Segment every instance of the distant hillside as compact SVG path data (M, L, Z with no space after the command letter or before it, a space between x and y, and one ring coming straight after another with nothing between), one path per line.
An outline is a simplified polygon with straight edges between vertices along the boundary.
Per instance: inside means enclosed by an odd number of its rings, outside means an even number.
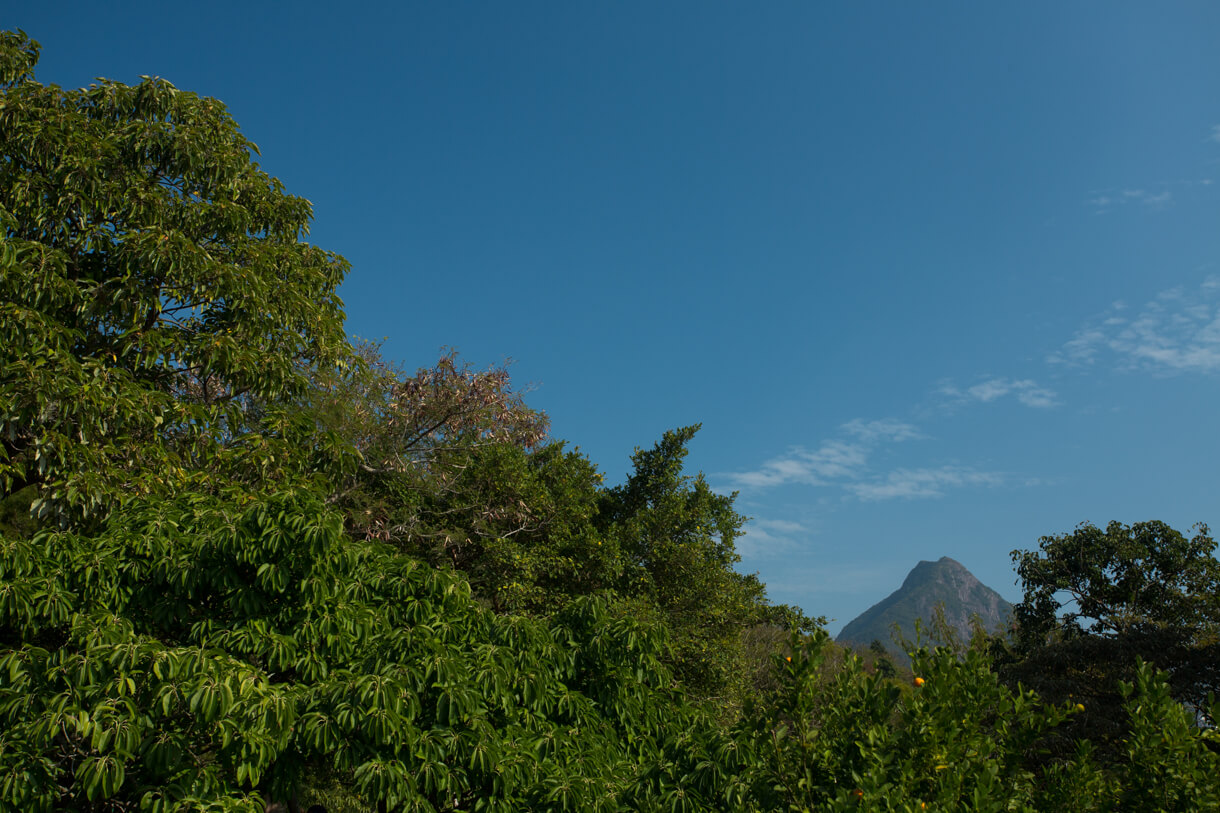
M936 562L920 561L908 575L900 588L885 599L871 607L844 627L836 639L840 643L866 646L877 639L892 653L905 662L907 658L892 641L892 628L896 621L906 637L914 638L915 620L921 618L930 625L937 604L943 605L946 621L966 639L970 636L972 618L976 616L989 632L1007 623L1013 606L995 591L983 584L958 562L948 557L943 557Z

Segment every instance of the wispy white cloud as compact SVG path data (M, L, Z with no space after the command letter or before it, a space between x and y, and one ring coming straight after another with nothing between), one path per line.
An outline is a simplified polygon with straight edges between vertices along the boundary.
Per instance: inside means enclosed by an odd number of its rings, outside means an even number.
M1115 207L1130 204L1139 204L1152 208L1161 208L1169 204L1172 200L1172 195L1169 188L1165 187L1155 192L1140 188L1130 188L1095 191L1087 201L1099 213L1108 211Z
M1090 365L1107 358L1123 369L1148 369L1166 372L1220 372L1220 277L1211 277L1191 291L1178 287L1164 290L1134 315L1127 315L1113 307L1099 318L1085 325L1059 350L1048 357L1050 363Z
M1058 405L1056 393L1031 379L1012 379L1001 377L993 377L963 389L949 381L942 383L938 390L941 395L948 397L953 404L961 404L971 402L988 403L1010 395L1014 396L1021 403L1032 408L1048 408Z
M923 438L922 434L913 425L891 418L868 421L860 419L855 419L845 424L840 428L865 442L872 442L878 440L900 441Z
M1058 403L1053 392L1047 389L1032 386L1029 388L1023 388L1017 392L1018 401L1027 406L1034 408L1049 408L1057 405ZM1032 384L1033 382L1021 382Z
M809 485L824 485L834 480L855 476L867 462L867 447L862 443L856 443L840 440L828 440L812 451L796 446L785 455L768 461L756 470L729 474L729 478L735 487L764 488L793 483Z
M784 534L788 534L804 532L808 530L805 526L798 522L786 520L762 520L753 521L752 525L761 528Z
M723 473L716 477L725 494L736 489L748 494L786 486L802 486L825 489L847 497L870 501L899 498L939 497L950 487L995 486L1007 481L1004 475L957 465L936 467L894 468L875 462L884 448L898 443L927 438L916 425L894 418L867 420L858 418L842 424L835 435L824 440L816 447L795 446L751 470ZM1034 380L992 376L967 386L959 386L948 379L942 382L936 392L944 398L938 406L942 408L997 401L1003 398L1012 398L1030 408L1045 409L1059 405L1057 393ZM756 540L770 541L776 528L761 526L754 533ZM1123 309L1122 303L1114 303L1115 313Z
M813 451L798 447L781 456L768 461L755 470L724 475L736 487L755 491L787 485L798 485L834 489L847 496L869 501L899 498L924 498L941 496L948 488L998 485L1004 481L1003 475L960 466L945 466L938 468L902 468L880 472L871 459L883 445L924 438L914 425L894 419L867 421L857 419L840 426L841 437L826 440ZM755 544L769 544L797 530L773 522L746 533L753 536ZM1040 395L1042 391L1030 382L1015 381L1005 383L1005 391L1032 398L1051 397ZM992 395L990 389L977 389L977 399Z
M896 419L867 420L856 419L840 426L841 437L826 440L813 450L797 446L784 455L767 461L755 470L725 474L735 488L763 489L793 483L814 486L822 486L859 477L866 471L870 452L879 444L885 442L898 442L922 437L914 426Z
M1163 179L1148 186L1115 187L1090 191L1085 199L1086 204L1093 208L1096 214L1105 214L1123 206L1142 207L1146 209L1162 209L1175 202L1174 191L1183 193L1183 200L1188 200L1192 197L1191 188L1213 186L1214 180L1209 177L1189 179ZM1204 141L1220 143L1220 124L1212 126Z
M926 498L942 496L947 488L969 486L995 486L1003 483L1003 476L996 473L979 471L964 467L946 466L937 468L897 469L878 479L870 481L848 484L846 488L861 499L870 501L899 498Z

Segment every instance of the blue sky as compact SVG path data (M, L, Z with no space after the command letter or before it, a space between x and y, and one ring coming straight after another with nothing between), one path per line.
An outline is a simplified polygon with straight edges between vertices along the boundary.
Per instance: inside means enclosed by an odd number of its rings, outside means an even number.
M1085 522L1163 520L1183 530L1197 521L1218 524L1220 327L1220 8L1215 2L836 3L213 3L209 5L57 2L6 10L2 26L23 29L44 45L39 79L77 88L100 76L131 82L148 73L224 102L263 154L262 165L315 205L314 243L347 256L355 268L342 290L352 334L385 339L386 354L410 368L429 364L448 345L480 367L514 358L513 377L551 417L555 435L581 447L613 481L625 475L633 447L651 445L666 429L702 421L689 461L755 519L740 546L745 571L758 571L775 597L843 624L894 589L917 561L951 555L1011 600L1019 598L1008 553Z

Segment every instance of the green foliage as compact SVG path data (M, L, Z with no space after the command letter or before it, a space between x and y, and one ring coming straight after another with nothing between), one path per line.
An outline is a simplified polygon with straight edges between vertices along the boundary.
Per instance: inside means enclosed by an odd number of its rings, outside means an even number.
M681 465L697 426L669 433L651 450L636 450L634 472L623 486L606 490L595 467L583 456L545 438L545 418L524 405L502 368L479 373L459 364L453 354L409 377L381 360L374 345L360 349L366 365L324 379L312 408L359 449L362 461L348 476L336 499L355 535L387 542L438 567L450 566L465 573L477 597L497 611L547 617L578 597L602 594L667 627L675 646L670 665L689 692L733 715L740 707L758 669L746 651L743 634L760 624L810 628L812 623L793 609L768 605L762 584L733 570L739 559L732 544L745 520L732 509L733 498L713 493L701 476L684 476Z
M1018 608L1019 634L1025 636L1044 634L1056 627L1069 635L1089 634L1119 636L1150 629L1177 627L1194 630L1213 622L1214 598L1220 583L1220 565L1212 555L1216 545L1202 525L1190 539L1161 522L1146 522L1128 526L1112 521L1105 530L1084 523L1074 533L1041 538L1038 552L1014 551L1013 556L1026 596Z
M1065 734L1062 750L1071 747L1070 740L1088 738L1112 753L1123 735L1121 682L1135 682L1137 663L1141 658L1168 672L1171 695L1207 716L1207 696L1220 688L1220 564L1214 557L1215 544L1204 525L1190 538L1157 521L1126 526L1114 521L1103 530L1085 523L1070 534L1042 538L1038 551L1013 553L1025 598L1014 610L1017 624L1012 643L1004 655L1003 671L1010 682L1020 681L1054 702L1082 702L1088 711Z
M31 513L31 507L37 496L37 491L32 485L15 493L0 497L0 534L11 536L30 536L39 528L38 523Z
M310 777L330 777L309 796L394 810L1017 810L1208 809L1220 791L1220 760L1159 676L1142 665L1124 703L1131 734L1122 759L1100 768L1087 750L1049 765L1031 757L1048 730L1079 713L1003 687L980 647L913 652L918 686L898 686L833 648L824 632L789 639L789 656L775 656L776 688L728 731L672 693L664 635L596 598L575 601L548 623L480 608L464 581L381 545L345 538L340 517L309 492L300 490L233 503L213 496L131 502L94 535L44 531L33 539L3 539L0 560L0 807L23 810L79 809L258 810L269 799L296 796Z
M358 795L396 809L446 809L478 802L481 810L614 809L634 794L638 767L651 759L668 726L694 714L671 695L662 637L592 598L573 604L549 626L520 617L494 615L478 606L465 582L384 547L345 539L340 517L309 492L294 491L233 504L210 496L134 502L112 516L98 535L44 532L33 539L3 539L0 560L0 805L23 810L138 802L150 809L260 809L261 799L290 797L308 776L337 776Z
M822 666L830 645L824 633L804 642L794 641L794 654L781 664L784 677L779 695L766 711L741 728L742 750L756 756L751 781L757 809L821 810L1030 809L1034 784L1023 763L1022 753L1044 727L1055 723L1055 713L1039 706L1031 695L1013 695L1000 685L977 650L962 661L950 649L916 653L914 663L921 687L906 690L876 674L866 673L861 660L851 654L830 681L823 678Z
M1130 810L1195 811L1220 809L1220 760L1202 736L1191 715L1172 695L1170 685L1141 659L1136 666L1134 683L1123 682L1120 686L1125 708L1131 720L1131 733L1124 745L1124 755L1130 778L1120 797L1120 808ZM1220 708L1212 707L1209 717L1214 720Z
M425 520L443 515L466 519L461 525L435 523L430 547L434 558L447 554L456 566L467 573L478 594L486 596L497 610L541 614L553 613L573 599L611 589L623 568L621 551L592 526L602 478L584 455L567 450L557 441L530 452L505 443L479 452L457 479L449 498L430 505L422 515Z
M303 393L311 366L331 364L348 353L336 289L348 267L344 260L301 241L312 215L309 202L289 195L251 159L257 148L243 137L222 104L148 77L134 87L110 81L71 91L33 80L38 45L19 32L0 34L0 341L0 494L36 484L41 514L104 514L115 501L172 486L210 487L193 473L231 469L248 479L262 477L274 457L267 445L286 428L276 429L265 410Z
M789 608L772 607L766 602L764 585L754 576L739 574L733 567L741 560L733 544L747 518L734 511L734 497L713 492L701 473L692 477L682 472L687 446L700 427L696 425L669 432L651 449L637 449L633 457L634 470L623 485L607 490L602 498L596 526L625 557L625 566L617 588L621 595L644 598L658 608L672 635L674 646L673 669L694 696L714 702L731 717L748 695L751 672L742 640L747 630L764 623L782 623L790 628L811 629L816 624Z
M334 427L359 452L359 462L337 480L335 503L345 511L350 532L359 537L387 542L434 565L452 567L466 573L476 594L500 612L553 613L572 598L606 589L620 566L613 551L592 531L591 519L596 510L601 477L587 458L545 439L546 417L528 408L512 388L505 368L474 371L448 352L436 365L409 376L382 360L375 345L365 344L357 348L363 363L321 378L311 406L322 425Z
M879 640L875 639L869 645L869 654L873 669L881 678L895 679L898 675L897 668L885 647Z
M791 639L791 656L775 656L779 679L774 695L744 718L725 740L700 742L708 754L687 780L687 794L698 802L689 808L743 811L1018 811L1213 810L1220 792L1220 758L1208 746L1208 735L1192 725L1188 712L1169 695L1164 675L1140 665L1135 685L1127 684L1121 710L1132 736L1122 758L1103 767L1095 762L1087 742L1068 758L1047 765L1036 752L1048 732L1081 713L1077 707L1044 705L1031 691L1006 689L991 667L986 647L922 649L911 653L916 677L904 687L865 670L862 660L850 654L843 659L823 632Z

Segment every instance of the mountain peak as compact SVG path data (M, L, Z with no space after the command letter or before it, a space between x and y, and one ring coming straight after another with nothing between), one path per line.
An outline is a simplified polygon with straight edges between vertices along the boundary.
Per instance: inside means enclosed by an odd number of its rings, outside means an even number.
M930 573L951 573L960 572L971 578L974 578L964 566L950 557L944 556L934 562L925 560L919 561L906 578L904 584L912 579L922 576L926 577Z
M900 588L889 596L871 607L844 627L836 639L840 642L866 646L876 639L904 661L905 656L892 641L892 628L896 622L904 636L913 637L917 618L928 624L933 620L937 605L943 606L945 620L966 640L972 632L972 621L976 616L986 630L993 630L1007 623L1013 606L995 591L983 584L958 561L945 555L936 561L921 561L909 572Z

